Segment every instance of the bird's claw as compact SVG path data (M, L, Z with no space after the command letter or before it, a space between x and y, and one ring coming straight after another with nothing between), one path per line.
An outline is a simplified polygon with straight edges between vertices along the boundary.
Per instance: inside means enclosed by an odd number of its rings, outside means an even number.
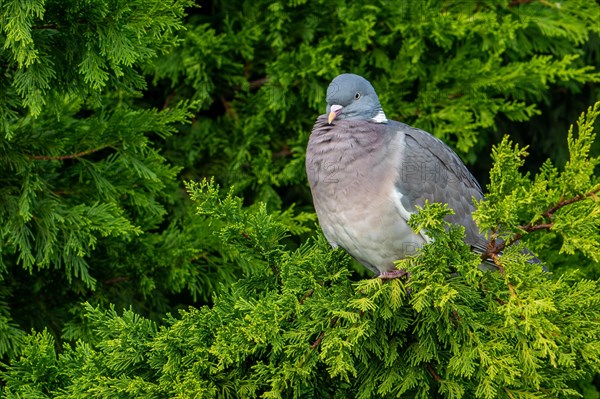
M396 269L389 271L381 272L378 277L383 280L389 280L397 278L400 278L404 276L410 276L410 272L409 274L406 270L400 269Z

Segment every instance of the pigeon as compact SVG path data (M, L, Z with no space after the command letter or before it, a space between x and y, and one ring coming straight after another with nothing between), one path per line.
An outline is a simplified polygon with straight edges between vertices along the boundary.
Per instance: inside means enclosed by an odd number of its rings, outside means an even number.
M327 88L327 113L317 118L308 142L305 166L317 216L324 235L333 248L342 247L359 262L382 278L394 278L406 275L405 271L396 268L394 262L416 254L423 245L431 240L423 230L416 234L406 222L427 201L447 204L455 213L446 217L447 221L464 226L466 243L476 252L484 253L489 243L473 221L474 201L484 198L481 187L455 152L439 139L427 132L387 118L372 84L361 76L347 73L337 76Z

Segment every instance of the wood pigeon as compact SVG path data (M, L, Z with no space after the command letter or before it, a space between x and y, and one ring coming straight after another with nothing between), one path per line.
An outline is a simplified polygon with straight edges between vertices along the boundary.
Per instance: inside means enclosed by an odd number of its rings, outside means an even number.
M309 140L306 156L306 168L317 216L325 236L333 247L341 246L363 265L384 279L402 276L405 272L395 268L394 261L414 254L425 243L430 241L425 232L415 234L406 222L426 201L445 203L456 213L447 217L447 221L465 226L466 242L477 252L485 252L488 243L473 220L472 213L475 209L473 198L479 200L483 198L481 187L454 151L437 138L422 130L387 119L373 86L363 77L353 74L341 74L333 80L327 90L327 113L318 117Z

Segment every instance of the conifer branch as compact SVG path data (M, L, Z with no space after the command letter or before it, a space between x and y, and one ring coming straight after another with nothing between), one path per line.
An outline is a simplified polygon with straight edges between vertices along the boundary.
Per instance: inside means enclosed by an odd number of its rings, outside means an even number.
M325 335L325 331L321 331L321 332L315 341L311 346L311 349L316 349L320 344ZM337 316L333 317L330 323L330 328L331 328L335 325L339 318L340 317Z
M121 282L125 282L129 281L129 277L123 276L119 277L115 277L110 279L105 280L104 283L108 285L116 284Z
M170 107L170 103L177 94L177 92L175 91L168 95L167 95L163 103L162 110L166 109Z
M325 332L326 331L321 331L321 332L315 341L311 346L312 349L315 349L321 342L324 336Z
M509 3L509 7L513 7L517 6L521 4L525 4L534 2L536 0L514 0Z
M230 116L235 118L237 116L235 110L231 105L231 103L224 97L226 96L220 95L219 98L225 110L226 115Z
M452 316L450 316L450 320L452 323L455 331L456 330L458 329L458 325L461 319L458 313L454 308L452 311Z
M505 305L506 303L505 301L500 298L496 297L493 299L501 305Z
M512 393L507 387L504 387L505 392L507 393L510 398L511 399L515 399L514 395Z
M314 292L314 289L310 289L299 301L300 302L298 303L302 305L307 299L311 297Z
M58 29L58 25L56 24L49 23L49 24L36 25L31 27L33 29L39 30L50 29Z
M75 154L64 155L60 156L40 155L29 155L29 159L49 161L54 160L64 160L77 158L94 153L108 147L99 147L80 152Z
M249 88L251 89L255 89L260 87L266 83L268 82L269 78L267 77L263 77L249 82Z
M526 4L536 2L536 1L544 5L553 7L557 7L557 6L551 3L546 0L513 0L510 4L509 2L509 7L514 7L522 4Z
M436 381L436 382L440 382L441 381L441 377L437 374L431 365L432 364L427 363L426 366L429 372Z
M502 269L497 256L507 247L512 245L521 239L525 232L525 234L540 230L550 230L554 225L554 220L553 222L555 212L566 206L591 197L595 198L597 193L600 191L600 184L588 192L583 194L579 194L569 199L559 201L559 202L542 213L542 216L548 220L548 221L542 223L534 224L529 223L518 228L523 231L517 233L507 241L503 241L496 245L496 232L493 230L486 251L481 256L482 260L492 259L497 266Z
M590 191L584 194L580 194L567 200L563 200L543 213L544 216L551 219L554 217L554 213L559 209L567 205L580 201L589 197L595 197L595 194L600 191L600 184Z
M287 144L284 144L282 149L276 152L273 152L272 155L273 158L284 158L293 155L293 153L292 151Z

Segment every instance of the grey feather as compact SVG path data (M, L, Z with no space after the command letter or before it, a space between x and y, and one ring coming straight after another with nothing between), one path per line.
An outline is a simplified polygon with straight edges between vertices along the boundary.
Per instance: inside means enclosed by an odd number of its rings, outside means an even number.
M388 125L392 135L395 130L401 131L405 136L405 146L401 168L396 186L403 195L402 203L411 212L415 212L417 205L422 207L426 199L430 202L446 203L456 213L445 218L450 222L465 226L466 242L482 253L487 248L487 241L481 233L472 218L472 212L476 210L473 200L481 200L484 196L479 184L454 151L439 139L424 131L395 121L390 121Z

